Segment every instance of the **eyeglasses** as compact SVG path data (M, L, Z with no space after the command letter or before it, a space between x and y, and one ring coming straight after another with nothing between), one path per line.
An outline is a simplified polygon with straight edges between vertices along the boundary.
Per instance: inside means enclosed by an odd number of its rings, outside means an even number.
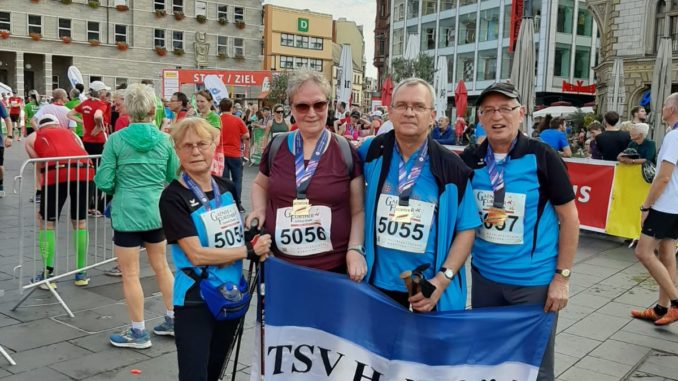
M187 153L192 153L195 148L197 148L200 152L204 152L206 151L212 146L214 142L205 141L201 141L197 143L185 143L178 147L182 152Z
M275 110L275 113L283 113L283 110Z
M519 105L512 107L506 106L502 106L498 108L490 107L485 107L480 109L479 112L481 116L488 115L492 115L496 112L499 112L501 115L506 116L508 115L515 110L521 107L521 105Z
M392 106L391 109L400 112L405 112L409 109L411 108L415 113L423 113L429 110L433 110L431 109L433 108L429 107L422 103L419 103L411 105L408 104L403 102L399 102Z
M311 107L313 108L315 112L320 112L324 111L327 107L328 105L328 101L327 100L323 101L316 102L312 104L302 103L298 103L293 105L294 109L299 113L305 113L309 112Z

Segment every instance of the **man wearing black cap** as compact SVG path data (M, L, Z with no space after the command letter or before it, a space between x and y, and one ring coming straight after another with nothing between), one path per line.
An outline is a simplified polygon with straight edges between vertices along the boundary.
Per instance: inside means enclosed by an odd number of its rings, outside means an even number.
M481 93L476 103L487 138L480 146L467 149L461 157L475 172L472 182L476 202L483 223L476 231L476 237L472 251L472 308L526 304L544 304L544 311L557 312L566 306L569 295L569 279L578 241L578 216L574 201L574 193L564 164L557 153L545 143L525 137L519 129L525 115L525 108L521 106L519 95L512 84L496 82ZM538 380L553 380L555 324L539 372Z

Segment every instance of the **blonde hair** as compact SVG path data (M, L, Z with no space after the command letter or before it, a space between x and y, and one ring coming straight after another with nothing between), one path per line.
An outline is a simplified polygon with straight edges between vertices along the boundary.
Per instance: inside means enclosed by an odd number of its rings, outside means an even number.
M311 82L319 86L324 95L329 99L332 91L329 83L323 75L317 71L306 68L295 70L289 77L286 93L291 105L293 102L293 98L296 94L302 85L308 82Z
M625 131L630 132L633 127L634 127L634 123L631 121L625 121L621 123L620 128L621 131Z
M141 122L148 122L155 114L155 94L153 88L139 83L130 85L125 94L125 98L124 105L132 123Z
M175 151L177 151L189 131L193 132L201 138L217 144L216 139L219 134L219 130L212 127L205 119L194 117L186 118L175 124L172 129L171 136L175 147ZM176 173L179 174L184 171L183 165L180 163Z

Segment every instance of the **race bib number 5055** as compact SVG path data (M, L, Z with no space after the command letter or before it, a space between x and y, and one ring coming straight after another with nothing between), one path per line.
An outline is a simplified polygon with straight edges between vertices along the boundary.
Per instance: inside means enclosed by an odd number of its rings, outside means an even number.
M477 229L477 237L489 242L500 244L523 244L525 209L526 194L507 193L506 192L505 198L504 208L508 216L503 226L500 226L485 222ZM489 210L493 204L494 194L490 191L474 190L474 194L481 221L485 221Z
M398 196L394 196L382 194L379 199L377 208L376 223L376 231L377 245L386 248L419 254L425 253L431 228L435 210L435 204L414 200L409 200L410 214L409 222L402 222L397 219L395 215L399 200Z
M236 205L233 204L208 211L200 215L205 227L208 240L208 247L217 248L229 248L240 247L244 245L244 232L241 217Z
M318 254L334 250L332 244L330 237L331 231L332 213L330 208L326 206L310 206L310 211L308 215L294 215L292 207L282 208L277 209L275 235L275 240L277 248L284 254L292 256L306 256Z

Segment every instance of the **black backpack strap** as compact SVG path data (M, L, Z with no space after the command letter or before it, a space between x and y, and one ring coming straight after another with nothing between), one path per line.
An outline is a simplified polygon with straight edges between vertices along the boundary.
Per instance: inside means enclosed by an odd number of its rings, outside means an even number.
M277 135L271 140L267 158L269 174L272 167L273 161L279 150L282 143L286 141L288 136L292 132L288 132L281 134Z
M201 280L206 279L208 275L207 270L207 266L200 267L202 271L200 275L196 274L194 268L185 268L181 270L188 276L194 280L196 284L201 282Z
M353 174L354 164L352 152L350 144L351 144L347 139L341 136L335 134L336 141L338 142L342 157L342 159L345 164L346 165L349 177Z

